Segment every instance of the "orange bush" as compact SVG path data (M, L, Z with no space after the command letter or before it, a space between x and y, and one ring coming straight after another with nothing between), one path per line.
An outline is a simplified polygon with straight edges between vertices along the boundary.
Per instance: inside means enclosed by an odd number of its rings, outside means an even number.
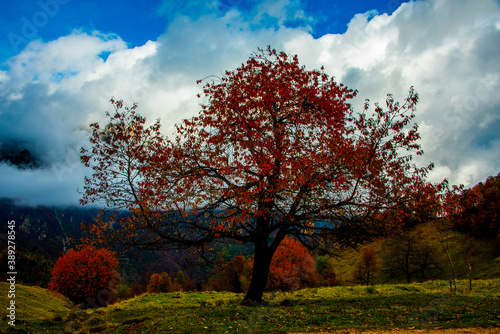
M54 265L50 282L48 288L53 291L63 294L75 302L86 302L91 306L103 306L109 304L113 299L115 294L114 289L118 282L118 261L114 255L108 249L98 249L93 246L85 245L79 250L70 250L58 259Z
M173 292L174 290L174 285L170 277L166 272L162 272L161 274L157 273L153 274L150 279L149 283L147 287L147 291L151 293L164 293Z
M266 288L269 290L281 289L282 290L294 290L305 287L316 286L319 282L319 278L314 265L314 258L306 248L298 241L288 237L285 238L277 249L272 259L270 271Z

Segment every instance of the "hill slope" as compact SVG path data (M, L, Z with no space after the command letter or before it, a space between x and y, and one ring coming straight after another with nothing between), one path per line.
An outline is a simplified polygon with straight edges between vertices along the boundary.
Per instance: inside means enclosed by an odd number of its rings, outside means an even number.
M452 275L451 263L452 261L456 279L468 279L469 269L466 258L467 252L467 242L471 242L474 248L470 260L472 267L472 279L500 278L500 253L496 241L492 239L467 239L466 234L455 231L438 232L431 222L427 224L418 225L411 230L417 241L429 248L429 253L441 270L423 276L415 274L412 278L412 282L421 282L431 279L450 279ZM406 281L404 277L392 278L384 270L384 255L387 255L387 243L389 239L381 239L355 249L347 249L340 252L328 261L335 272L340 283L353 283L352 272L360 258L361 250L365 247L371 247L375 250L380 270L375 276L372 284L402 283ZM450 260L447 256L446 251L450 256Z
M10 285L6 282L0 282L0 294L2 302L2 308L0 328L0 333L9 329L30 328L28 332L47 333L51 332L55 328L60 328L64 317L65 319L74 305L65 296L56 295L52 292L40 287L34 287L16 284L15 289L15 298L8 298L8 294ZM10 304L11 299L15 301L15 327L13 327L8 324L12 319L7 316L7 308Z
M355 329L360 330L406 328L441 328L500 327L500 279L475 282L475 289L471 292L452 294L448 292L448 284L444 281L434 281L421 284L380 286L368 289L360 286L307 289L289 293L275 292L264 295L270 303L267 307L246 307L239 304L243 296L238 294L206 292L198 293L146 294L105 308L93 310L82 310L74 307L64 298L55 296L40 288L17 286L16 303L18 303L16 328L7 325L7 319L4 315L0 324L0 332L47 333L71 332L88 333L204 333L289 333L330 331L342 329ZM0 282L0 294L6 295L7 285Z

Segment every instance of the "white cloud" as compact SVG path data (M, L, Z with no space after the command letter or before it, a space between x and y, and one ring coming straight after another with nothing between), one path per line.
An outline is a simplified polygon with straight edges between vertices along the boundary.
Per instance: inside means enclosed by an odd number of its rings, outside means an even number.
M8 61L10 79L16 88L21 87L30 82L45 83L49 85L51 92L59 88L70 88L79 89L82 82L86 80L89 72L93 72L105 61L99 56L108 53L112 53L126 49L126 44L118 36L106 35L96 32L91 35L76 31L68 36L61 37L56 40L46 43L39 40L32 41L22 52Z
M295 0L264 3L252 9L251 15L233 9L222 15L197 15L190 17L183 15L172 16L168 31L142 46L131 49L117 36L98 33L88 34L77 31L51 42L34 41L21 53L9 61L10 69L0 72L0 141L21 140L47 164L43 171L16 171L3 166L2 188L0 197L14 195L21 197L24 192L31 203L73 203L77 187L82 187L83 178L78 159L78 148L87 143L89 123L104 120L104 111L112 109L107 100L112 96L123 99L128 103L138 102L140 111L151 121L160 117L168 135L172 133L174 124L185 118L193 116L199 111L199 102L195 97L202 89L195 81L210 75L222 76L225 70L235 69L260 47L270 44L277 49L300 55L298 59L310 69L322 67L339 81L360 91L354 105L359 108L366 97L383 103L386 93L392 93L399 101L405 98L410 86L414 85L420 97L417 114L425 155L419 162L423 164L433 161L438 165L430 177L434 182L446 176L453 183L465 183L468 187L500 171L500 138L497 130L500 126L500 36L498 3L493 0L428 0L405 3L391 15L366 13L354 16L345 34L332 34L316 39L307 31L312 23ZM264 24L265 11L276 23L257 28L257 24ZM297 28L284 27L286 20L298 20ZM67 176L60 183L56 175L62 170L68 170ZM41 196L45 188L50 195ZM201 4L195 1L188 8ZM15 184L24 185L14 190Z
M268 25L280 26L283 27L287 21L293 22L295 26L299 26L303 29L308 31L312 30L311 25L315 20L313 17L307 16L302 8L301 2L297 0L279 0L275 1L264 1L258 4L254 10L250 15L253 17L252 23L254 24L267 26Z
M0 164L0 184L2 184L2 188L0 196L7 196L13 199L18 200L20 204L33 206L40 205L76 205L81 196L77 193L77 188L82 189L82 180L86 172L83 168L81 164L71 163L70 165L62 164L56 164L47 169L31 170L21 170L4 164Z
M451 172L453 172L446 166L438 166L432 170L429 174L429 178L430 182L434 182L437 183L443 180L443 179L447 179L451 176Z
M7 71L4 71L0 70L0 85L3 82L7 81L9 78Z
M489 165L488 162L481 159L477 159L473 160L468 158L460 164L455 172L456 174L456 179L458 184L476 184L478 179L484 182L485 178L484 175L488 173L492 166Z
M352 20L345 35L326 35L316 40L307 35L298 35L285 43L288 50L299 53L299 58L314 67L325 66L326 70L340 81L360 91L355 105L359 108L366 97L383 103L386 93L393 93L397 99L403 100L410 86L414 85L420 97L416 121L421 125L423 149L426 153L420 161L423 165L430 160L436 163L442 173L446 167L451 171L447 175L452 183L465 182L466 187L483 180L489 175L498 173L500 166L498 153L489 142L498 137L500 106L500 97L497 93L500 87L500 32L497 27L500 16L499 5L494 1L470 1L431 0L405 3L391 15L358 14ZM482 158L480 165L468 163L466 169L461 161ZM464 170L468 170L469 177L464 177Z

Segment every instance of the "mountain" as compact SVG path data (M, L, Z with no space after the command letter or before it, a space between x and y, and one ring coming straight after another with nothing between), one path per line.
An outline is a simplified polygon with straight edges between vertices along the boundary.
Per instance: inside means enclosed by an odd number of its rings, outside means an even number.
M20 281L24 284L46 286L49 280L54 262L66 251L74 246L69 240L71 238L77 241L82 237L81 224L91 225L99 214L99 209L82 207L29 207L17 205L13 199L0 199L0 220L5 228L8 221L15 220L16 242L16 269ZM165 271L171 274L176 274L180 269L192 278L206 275L207 269L199 265L199 260L192 252L184 251L150 251L132 250L120 255L120 261L123 281L128 283L139 282L146 286L152 273ZM12 271L7 269L7 230L3 228L0 232L0 280L5 280L7 272ZM118 215L126 215L126 212L122 212ZM232 249L228 245L227 252Z
M25 148L21 145L13 143L2 143L0 146L0 163L7 163L15 166L21 169L35 169L40 168L42 164L41 164L40 160L35 157L29 150Z
M80 226L81 222L91 223L98 214L98 210L74 207L65 208L45 207L28 207L16 205L15 201L8 199L0 199L0 221L5 222L2 226L6 226L8 221L15 220L16 269L22 282L26 284L32 284L45 285L48 281L53 262L65 252L69 246L69 238L79 239L81 235ZM5 275L7 263L7 231L3 229L0 233L0 243L2 251L0 255L0 276Z

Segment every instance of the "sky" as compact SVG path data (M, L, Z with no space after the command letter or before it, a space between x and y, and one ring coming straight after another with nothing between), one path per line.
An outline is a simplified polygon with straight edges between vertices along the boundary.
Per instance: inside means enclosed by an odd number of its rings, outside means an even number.
M436 167L429 176L430 182L439 182L445 178L451 183L470 187L500 172L500 0L367 0L363 1L235 0L180 1L162 0L123 1L113 0L1 0L0 5L0 145L15 145L29 150L42 164L37 169L20 169L6 163L0 163L0 197L16 198L23 205L77 205L85 176L91 173L79 161L80 147L89 147L90 124L97 121L104 125L106 111L112 111L109 98L123 99L128 106L138 102L140 112L150 121L160 118L166 135L172 136L175 123L198 114L200 107L196 95L202 91L196 81L211 75L221 75L227 70L234 70L256 51L269 45L278 50L297 55L301 64L312 70L324 66L326 73L359 92L352 107L361 111L365 99L384 105L387 93L393 94L396 100L404 101L412 85L420 96L415 120L419 126L424 155L416 160L417 165L427 165L433 161Z

